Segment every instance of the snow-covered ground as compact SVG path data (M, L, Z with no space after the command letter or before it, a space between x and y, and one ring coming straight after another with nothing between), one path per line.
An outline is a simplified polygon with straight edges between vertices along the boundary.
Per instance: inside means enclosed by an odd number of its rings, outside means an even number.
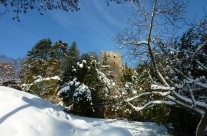
M153 123L129 122L125 120L99 119L82 117L71 115L65 113L58 107L38 97L28 93L16 90L11 88L0 86L0 135L3 136L147 136L168 135L166 129Z
M87 121L90 124L95 127L97 126L99 127L103 127L107 126L112 127L121 127L126 129L134 136L171 136L167 133L167 129L166 128L162 126L158 126L158 125L152 122L141 122L131 121L116 119L98 119L94 118L82 117L75 115L71 115L71 118L75 119L79 119Z

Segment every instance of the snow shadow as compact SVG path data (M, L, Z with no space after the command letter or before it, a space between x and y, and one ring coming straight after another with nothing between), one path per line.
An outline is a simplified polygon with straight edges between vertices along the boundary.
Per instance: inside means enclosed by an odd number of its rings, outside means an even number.
M23 96L22 99L25 103L26 101L26 104L19 107L9 112L1 117L0 118L0 124L2 123L11 116L24 109L33 106L31 107L35 107L39 109L52 108L56 108L54 109L58 110L56 106L51 104L44 100L40 98L36 97L34 97L30 99L26 97Z
M31 106L35 107L39 109L51 108L55 108L57 111L57 106L54 105L45 100L42 99L38 97L34 97L30 99L26 97L22 97L22 100Z
M23 105L11 111L5 115L4 114L1 118L0 116L0 124L1 124L7 119L14 114L18 112L23 109L30 107L30 105L28 104L24 104L26 105Z

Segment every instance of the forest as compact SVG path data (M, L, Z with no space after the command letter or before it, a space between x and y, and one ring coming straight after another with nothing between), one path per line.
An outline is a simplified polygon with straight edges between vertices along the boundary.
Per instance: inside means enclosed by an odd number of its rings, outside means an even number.
M207 90L207 13L200 19L189 22L184 17L186 5L185 1L179 0L172 0L172 1L158 0L146 1L138 0L131 1L135 6L132 11L132 16L129 21L128 25L122 32L118 33L113 39L126 56L136 62L136 66L131 66L126 62L122 64L121 68L109 61L110 56L100 56L98 52L93 52L81 53L77 42L68 43L61 40L54 42L49 38L40 39L27 54L26 58L15 59L0 55L0 85L12 87L35 95L61 107L67 113L88 117L107 119L125 119L133 121L152 122L163 125L167 128L170 134L186 136L192 135L201 136L207 135ZM79 10L78 1L70 1L71 3L62 3L62 6L54 5L47 3L51 6L39 7L42 10L52 10L56 8L70 12ZM32 10L35 3L30 4L21 2L17 4L26 4L24 7L14 11L15 19L20 20L21 11ZM126 1L112 0L114 1L106 1L109 5L114 2L118 4L125 4ZM7 9L7 1L0 1ZM149 8L145 6L149 4ZM15 8L15 6L10 7Z

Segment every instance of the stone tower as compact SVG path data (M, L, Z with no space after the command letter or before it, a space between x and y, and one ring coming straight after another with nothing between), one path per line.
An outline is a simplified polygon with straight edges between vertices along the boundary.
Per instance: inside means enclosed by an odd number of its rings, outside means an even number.
M112 76L112 74L116 76L114 77L120 77L120 74L121 76L123 70L122 61L122 56L118 53L117 53L110 51L102 51L100 55L100 62L101 70L109 76L111 74Z

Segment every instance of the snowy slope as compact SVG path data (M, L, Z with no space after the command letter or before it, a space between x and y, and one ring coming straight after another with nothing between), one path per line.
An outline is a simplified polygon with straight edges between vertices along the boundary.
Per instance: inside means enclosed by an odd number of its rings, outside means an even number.
M0 135L3 136L132 136L127 130L120 128L98 127L93 127L88 123L83 120L77 119L71 119L70 116L61 111L59 108L33 95L13 89L5 87L0 86Z
M132 136L132 133L134 136L141 135L150 135L165 134L166 130L160 126L160 128L154 124L149 124L151 127L144 123L136 124L135 122L130 123L125 121L115 120L107 120L99 119L85 118L77 116L71 116L65 113L59 108L40 98L33 95L10 88L0 86L0 135L3 136ZM126 129L122 128L125 127Z
M70 116L74 119L79 119L87 121L88 123L95 127L122 127L126 129L134 136L169 136L171 135L167 133L167 129L166 128L162 126L158 126L158 125L152 122L141 122L131 121L116 119L98 119L94 118L82 117L76 115L72 115Z

